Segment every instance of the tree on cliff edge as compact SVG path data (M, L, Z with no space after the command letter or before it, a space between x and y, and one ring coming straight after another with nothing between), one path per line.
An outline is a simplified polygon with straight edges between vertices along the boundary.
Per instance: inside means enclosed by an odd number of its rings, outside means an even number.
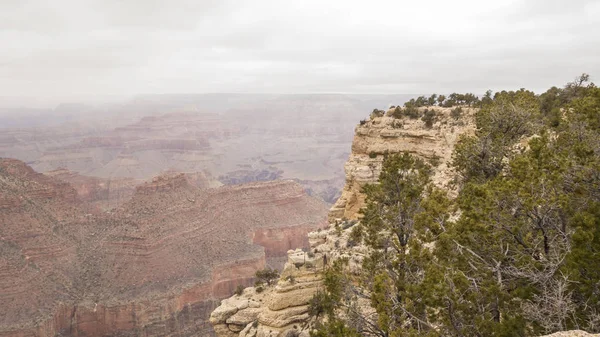
M258 282L263 282L267 283L268 286L272 285L273 281L277 280L279 277L279 273L276 269L266 268L265 269L256 271L255 276L256 277Z
M600 183L600 89L593 87L575 90L575 96L560 106L562 120L557 124L540 114L539 97L526 90L497 93L477 115L477 134L460 140L453 156L455 169L461 181L458 197L452 201L429 181L430 169L421 161L407 154L389 155L384 161L378 184L365 187L366 202L361 223L353 229L352 240L364 242L371 250L364 259L360 275L356 277L344 272L343 261L335 261L340 266L328 269L325 284L329 320L318 326L315 336L352 334L386 336L533 336L561 330L582 329L592 332L600 332ZM368 298L375 315L355 309L355 298Z

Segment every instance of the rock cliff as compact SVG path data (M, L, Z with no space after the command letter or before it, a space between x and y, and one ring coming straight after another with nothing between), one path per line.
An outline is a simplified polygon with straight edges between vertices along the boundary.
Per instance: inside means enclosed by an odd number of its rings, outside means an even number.
M79 198L77 191L67 183L50 176L37 173L21 161L0 158L0 293L0 336L99 336L211 336L214 332L206 320L219 299L231 295L238 284L251 285L255 271L280 260L291 247L308 245L307 233L325 225L327 208L324 203L305 194L301 185L288 181L249 184L202 190L194 185L194 178L184 174L165 174L136 188L131 199L110 212L100 212Z
M276 285L268 287L263 291L257 292L265 286L246 288L243 293L222 301L220 306L212 312L210 319L219 337L267 337L290 336L309 336L310 320L309 313L309 302L314 295L322 289L322 272L332 260L344 257L349 259L349 272L357 271L360 265L366 249L362 246L349 247L348 242L351 225L356 222L346 222L343 229L336 229L334 225L329 229L312 232L308 234L311 249L306 250L298 249L288 251L288 258L280 278Z
M329 217L330 222L340 218L355 219L359 216L358 211L363 205L364 199L360 191L365 184L377 182L385 152L393 153L408 152L426 160L435 167L434 182L440 186L450 190L451 172L447 164L450 160L451 154L459 135L474 131L473 116L475 109L465 109L459 121L452 118L450 108L435 107L438 117L432 128L427 128L422 120L405 118L401 120L386 116L373 118L356 126L350 157L344 166L346 181L341 196L330 210Z
M341 196L329 212L329 229L309 233L308 238L310 245L309 249L288 250L288 258L278 283L272 287L267 287L264 292L257 293L256 288L246 288L243 293L223 301L219 307L211 314L211 321L219 337L266 337L289 336L309 336L310 319L308 314L309 300L322 287L321 273L326 263L341 257L348 258L350 272L360 269L366 247L349 245L348 237L352 227L360 216L358 212L365 201L360 189L366 184L377 182L385 153L409 152L426 160L435 167L434 183L451 190L451 181L452 173L448 167L452 151L459 135L474 131L473 120L474 109L465 109L460 120L453 119L450 108L435 108L437 112L437 122L429 129L421 119L404 119L400 120L386 116L373 118L356 126L351 155L345 165L346 183Z
M459 122L450 117L450 109L437 108L439 120L429 129L419 120L399 120L388 117L376 117L357 126L351 154L345 166L346 184L339 199L329 213L330 228L309 233L310 248L306 250L290 250L284 270L276 284L258 293L263 287L246 288L243 293L225 300L211 314L210 321L219 337L280 337L295 336L308 337L313 322L308 312L310 299L323 288L322 271L334 260L344 258L348 260L348 273L358 272L362 266L362 261L367 252L367 247L348 242L350 231L360 217L359 209L365 204L361 189L366 184L376 182L380 173L384 153L410 152L430 162L434 168L433 182L453 194L452 173L448 167L452 152L459 135L474 131L473 118L474 110L468 108ZM577 330L553 333L544 337L590 337L599 335ZM359 310L372 310L369 304L358 301Z

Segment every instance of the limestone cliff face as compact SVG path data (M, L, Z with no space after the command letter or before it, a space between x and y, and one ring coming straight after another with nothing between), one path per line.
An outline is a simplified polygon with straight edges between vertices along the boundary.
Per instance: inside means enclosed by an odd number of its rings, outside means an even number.
M350 156L344 167L346 176L346 182L341 196L330 210L329 217L330 222L340 218L355 219L359 216L358 211L364 204L364 198L360 192L361 188L366 184L376 182L378 178L385 153L395 153L408 152L429 161L435 168L434 182L439 186L452 190L448 185L451 179L451 172L448 166L454 146L460 134L474 132L473 114L476 110L463 108L463 114L458 122L451 115L451 109L435 107L438 117L432 128L427 128L424 122L419 119L413 120L406 118L400 120L390 117L380 117L374 118L356 127Z
M378 117L356 126L350 157L345 165L346 183L341 196L329 212L329 229L308 233L308 239L310 246L306 252L300 249L288 251L288 260L277 284L260 293L256 293L256 288L246 288L242 295L232 297L224 301L211 315L211 320L218 337L252 337L309 336L310 319L308 313L308 304L313 295L322 288L321 272L324 268L325 256L329 263L341 257L348 258L350 272L359 272L363 257L366 253L366 246L348 246L348 236L355 221L346 221L360 217L358 212L364 203L364 197L361 192L362 185L377 182L385 153L395 153L410 152L430 162L434 167L434 181L437 185L450 188L451 172L447 166L455 144L460 134L474 131L473 121L474 109L464 109L460 122L450 116L451 109L437 108L437 121L431 128L427 128L422 120L398 119L390 117ZM337 229L335 223L341 224Z

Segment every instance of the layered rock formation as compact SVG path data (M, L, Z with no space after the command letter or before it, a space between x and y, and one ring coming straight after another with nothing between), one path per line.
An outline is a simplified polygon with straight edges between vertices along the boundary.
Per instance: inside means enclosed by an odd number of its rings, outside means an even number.
M263 268L270 259L281 259L290 247L307 245L306 233L325 224L326 204L304 194L302 186L288 181L249 184L212 189L200 189L193 185L194 178L184 174L167 174L137 187L131 199L109 213L100 213L79 198L76 190L66 183L52 177L37 173L20 161L0 158L0 336L73 336L96 335L127 336L209 336L214 333L206 320L219 299L230 295L238 284L250 285L256 270Z
M330 227L326 230L308 233L310 248L306 250L293 250L288 252L288 259L281 277L276 285L267 289L264 293L257 294L255 288L247 288L241 296L236 296L224 301L211 315L211 321L219 337L253 337L308 336L310 321L308 314L308 304L310 299L321 287L321 272L324 267L325 258L329 262L342 257L348 259L348 272L358 272L367 249L363 246L348 245L348 238L355 219L360 218L359 209L364 205L364 197L360 191L363 185L377 181L385 153L411 152L431 163L435 170L434 182L450 190L451 173L448 166L452 151L459 135L474 130L472 119L474 110L467 109L459 122L450 116L450 108L435 108L437 112L437 121L431 128L427 128L423 121L406 119L399 120L391 117L375 117L356 126L350 157L345 165L346 183L341 196L329 212Z
M394 153L408 152L424 159L431 163L435 168L434 183L451 191L450 181L452 176L448 164L455 144L460 134L474 131L473 117L474 109L465 109L459 122L450 116L451 108L434 107L438 115L437 121L431 128L427 128L422 120L405 118L401 120L390 117L377 117L356 126L354 139L352 143L352 151L348 160L344 166L346 181L341 197L335 203L330 212L329 220L333 221L337 218L357 219L358 211L364 204L364 199L360 191L365 184L377 182L385 152Z
M213 312L210 319L219 337L278 337L297 336L308 337L312 321L308 314L310 298L324 287L322 283L322 270L327 267L324 263L326 257L329 264L336 259L343 258L348 260L347 273L359 273L367 247L348 243L352 226L358 221L348 219L360 218L358 211L363 205L364 199L360 192L362 186L377 181L384 153L409 152L429 161L434 167L434 183L452 192L451 176L448 166L453 148L460 134L473 132L472 110L462 117L462 122L454 121L449 115L449 109L437 109L442 115L430 130L419 120L403 120L401 126L398 120L387 117L378 117L357 126L350 157L345 166L347 180L342 196L331 210L329 216L331 224L329 229L308 233L310 250L292 250L288 252L288 260L278 282L259 293L257 287L247 288L242 293L225 300ZM555 333L543 337L590 337L599 335L576 330ZM368 302L362 304L359 299L361 310L372 310Z
M221 305L211 314L210 322L215 326L218 337L266 337L291 336L309 336L310 320L309 313L309 301L318 291L323 290L322 277L322 272L333 259L347 258L349 262L348 272L358 272L364 255L366 251L364 246L354 246L348 245L348 241L352 222L347 222L344 229L336 229L334 225L328 229L309 233L310 249L306 250L298 249L288 251L288 259L280 278L276 285L267 288L260 293L256 290L265 286L246 288L243 293L222 301Z
M89 203L102 210L109 210L120 207L132 197L137 187L144 182L143 180L128 178L115 178L111 179L80 175L81 174L63 168L43 173L46 175L68 183L75 189L80 199ZM205 172L181 173L171 170L167 170L161 175L159 179L164 179L167 177L183 174L188 183L200 189L205 189L218 187L222 184L213 179L211 175Z

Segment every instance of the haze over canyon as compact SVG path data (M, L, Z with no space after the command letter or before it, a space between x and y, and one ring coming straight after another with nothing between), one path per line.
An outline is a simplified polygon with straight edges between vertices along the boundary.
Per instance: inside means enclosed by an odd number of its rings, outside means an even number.
M238 285L250 286L256 270L268 267L281 269L290 249L308 246L307 232L326 227L328 210L339 195L346 178L342 167L349 154L353 124L367 113L366 107L402 100L404 95L257 95L217 94L195 95L144 96L121 104L94 106L67 103L46 111L31 109L6 109L2 115L0 143L0 262L2 266L0 306L0 336L102 335L181 336L214 335L207 317L221 298L229 296Z
M600 68L600 0L417 1L143 0L0 0L0 337L438 337L587 336L600 330L600 89L596 84Z

